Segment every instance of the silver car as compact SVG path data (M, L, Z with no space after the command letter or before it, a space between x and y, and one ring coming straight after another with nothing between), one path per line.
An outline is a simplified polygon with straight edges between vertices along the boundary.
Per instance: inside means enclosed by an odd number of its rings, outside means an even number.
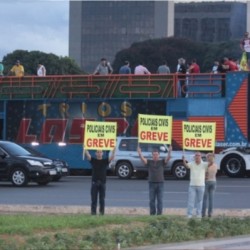
M117 137L116 151L114 160L110 162L109 166L118 177L122 179L128 179L135 175L139 178L146 178L148 174L148 170L147 169L139 157L137 150L138 144L138 137ZM172 151L170 160L167 165L165 170L166 174L170 173L177 179L187 179L189 176L189 171L185 167L182 162L183 151ZM161 158L165 158L168 152L168 147L164 144L142 143L138 146L140 146L143 156L147 158L152 159L152 153L153 149L157 148L159 150ZM185 158L189 161L193 159L194 153L192 152L185 152Z

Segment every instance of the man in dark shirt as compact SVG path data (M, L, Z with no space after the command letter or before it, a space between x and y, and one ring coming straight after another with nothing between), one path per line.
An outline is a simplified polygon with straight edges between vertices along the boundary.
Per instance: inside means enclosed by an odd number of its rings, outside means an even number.
M149 160L145 158L142 154L140 147L139 146L137 150L139 156L143 162L148 168L149 180L149 195L150 203L149 201L150 209L150 215L162 215L163 205L164 181L164 169L168 162L171 157L171 154L172 148L170 145L168 153L165 159L160 159L160 154L158 150L159 149L154 149L152 153L152 161L151 159ZM157 201L157 210L156 207L156 199Z
M219 74L220 72L221 76L221 97L225 97L226 91L226 90L225 87L226 89L225 83L226 85L225 79L226 75L224 74L227 73L229 71L229 67L226 65L225 64L225 58L224 58L220 60L217 70Z
M181 58L179 60L179 65L177 73L178 73L178 79L180 83L181 91L181 97L186 97L187 88L186 85L186 71L187 71L185 63L185 59Z
M107 168L109 164L110 161L114 159L115 149L115 147L109 158L103 158L103 151L101 150L97 150L95 154L96 158L92 157L88 151L89 150L84 151L87 158L90 162L92 166L92 175L91 196L91 213L92 215L96 215L96 214L98 195L99 193L99 211L101 215L104 215L105 205L106 182L106 176Z

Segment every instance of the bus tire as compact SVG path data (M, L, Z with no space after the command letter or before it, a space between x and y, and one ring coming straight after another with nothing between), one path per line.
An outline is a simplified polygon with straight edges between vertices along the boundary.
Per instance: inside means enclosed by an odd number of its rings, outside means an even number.
M227 155L223 160L221 164L222 166L222 168L225 174L230 177L242 177L245 175L246 171L245 162L243 158L239 155L235 154L229 154L231 155Z

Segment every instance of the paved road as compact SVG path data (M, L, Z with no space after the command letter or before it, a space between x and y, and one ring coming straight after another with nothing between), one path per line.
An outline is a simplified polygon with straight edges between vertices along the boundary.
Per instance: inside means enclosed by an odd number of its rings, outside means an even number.
M47 186L43 187L34 184L24 188L16 188L8 183L0 183L0 188L1 192L0 199L0 213L19 212L52 213L89 213L91 177L82 177L68 177L57 183L51 183ZM120 180L115 177L108 177L106 205L107 205L107 213L114 214L148 214L148 185L147 180L139 180L135 179L127 180ZM215 215L227 215L232 216L233 214L237 216L235 211L237 211L239 216L250 215L250 199L248 199L250 188L250 179L233 179L225 177L219 177L215 197ZM134 248L130 248L130 250L147 250L151 249L160 250L193 250L197 249L204 250L238 250L249 249L250 243L250 235L245 236L233 237L222 239L215 239L191 242L174 243ZM164 197L166 210L165 214L174 214L185 215L187 199L187 193L189 181L177 181L170 178L165 181L165 188Z
M184 242L180 243L176 243L157 245L142 247L125 249L128 250L153 250L151 249L158 250L249 250L250 242L250 235L245 236L231 237L219 239L214 239L195 241Z
M0 188L1 192L0 199L0 204L7 204L11 205L20 204L32 205L81 206L89 206L90 202L90 189L91 177L87 176L73 176L71 177L67 177L58 182L51 183L47 186L43 187L33 184L23 188L17 188L8 183L0 183ZM108 177L107 186L106 207L139 207L148 208L148 184L147 180L139 180L135 179L127 180L121 180L116 177ZM250 178L236 179L225 177L219 177L215 197L215 204L216 208L239 209L246 209L250 208L250 199L248 199L250 191ZM165 181L164 204L164 208L186 208L187 200L187 193L189 181L178 181L170 178Z

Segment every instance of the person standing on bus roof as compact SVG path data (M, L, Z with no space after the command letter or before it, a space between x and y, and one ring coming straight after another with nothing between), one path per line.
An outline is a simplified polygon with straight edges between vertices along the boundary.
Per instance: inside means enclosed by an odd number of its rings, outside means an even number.
M153 149L152 154L152 159L146 159L142 154L141 149L139 146L137 149L138 154L143 163L148 167L148 171L149 177L148 176L149 184L149 199L150 215L162 215L163 205L164 181L164 170L167 164L171 157L172 147L173 146L170 146L168 152L168 153L165 159L160 159L160 153L158 149L157 148ZM157 201L157 207L156 204L156 199Z
M140 75L151 74L149 70L145 67L143 63L140 63L139 65L135 67L134 72L135 75Z
M123 66L121 66L119 70L119 74L131 74L131 70L129 61L125 61Z
M191 74L196 74L200 73L200 66L197 64L196 59L193 59L187 71Z
M0 76L3 76L4 66L2 62L0 60Z
M45 66L40 63L38 63L37 72L37 76L46 76L46 70Z
M250 70L250 41L249 32L245 32L244 36L240 42L240 47L243 53L244 52L245 52L247 57L247 60L248 70Z
M102 58L100 63L97 66L94 72L93 71L93 75L106 75L111 74L113 73L113 69L110 63L111 62L108 62L106 58Z
M182 97L186 97L187 88L186 85L186 75L187 69L185 63L186 62L184 58L180 58L179 60L178 58L178 67L177 65L178 72L177 70L178 76L178 80L180 84L181 96Z
M159 66L156 73L161 74L170 74L170 67L169 69L167 61L164 61L162 65Z
M98 150L97 149L95 153L96 157L92 157L88 151L89 150L85 150L85 154L87 158L90 162L92 166L92 175L91 194L91 213L92 215L96 215L97 205L98 195L99 197L99 211L100 215L104 215L105 209L105 205L106 183L106 174L109 163L109 162L113 160L115 155L115 148L114 148L109 158L103 158L103 150Z
M24 67L21 65L19 60L17 60L15 65L13 66L9 72L9 76L11 74L13 74L18 77L23 77L24 75Z

